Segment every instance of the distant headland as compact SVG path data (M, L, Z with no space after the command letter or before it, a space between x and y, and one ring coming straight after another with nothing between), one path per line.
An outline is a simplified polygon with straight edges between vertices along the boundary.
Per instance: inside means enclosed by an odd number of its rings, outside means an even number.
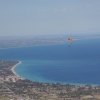
M14 37L16 36L6 36L0 37L0 48L13 48L22 47L33 46L44 45L59 44L69 43L68 38L70 37L74 39L72 40L87 39L96 38L100 38L100 35L90 35L76 36L72 35L74 36L64 35L37 35L33 36L23 36L25 37L19 36Z

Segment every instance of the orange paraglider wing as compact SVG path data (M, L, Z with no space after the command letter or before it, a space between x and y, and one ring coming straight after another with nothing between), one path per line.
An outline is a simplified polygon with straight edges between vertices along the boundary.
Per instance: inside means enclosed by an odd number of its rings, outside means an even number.
M71 44L73 42L72 38L68 38L68 39L70 42Z

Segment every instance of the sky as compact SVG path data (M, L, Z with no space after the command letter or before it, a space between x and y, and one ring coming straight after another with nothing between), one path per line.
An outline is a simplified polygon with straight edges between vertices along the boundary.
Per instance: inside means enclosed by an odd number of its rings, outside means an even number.
M67 34L71 35L80 34L80 35L85 34L100 34L100 0L0 0L0 36L20 35L58 35L63 34L67 35Z

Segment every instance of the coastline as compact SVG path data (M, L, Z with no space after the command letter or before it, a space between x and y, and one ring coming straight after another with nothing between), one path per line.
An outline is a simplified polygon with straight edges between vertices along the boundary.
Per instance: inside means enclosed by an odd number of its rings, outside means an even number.
M28 47L39 46L43 46L54 45L65 44L69 44L68 40L67 42L62 42L54 43L56 42L53 43L41 44L28 45L24 46L23 45L21 46L7 47L2 47L4 48L0 47L0 49L5 49L18 48ZM87 37L83 38L73 38L74 41L79 40L94 39L99 38L100 38L100 37Z
M22 77L17 74L14 69L20 64L23 62L19 61L18 62L18 63L13 66L12 66L11 70L14 74L16 76L23 80L26 79ZM68 83L67 83L66 82L62 84L67 84L78 86L84 86L89 84L82 83L72 83L68 82ZM98 86L100 84L90 84L92 86ZM56 84L58 82L51 82ZM47 83L51 83L46 81L45 81ZM31 81L33 81L33 80L32 80L28 79ZM34 82L35 81L36 81L35 79ZM39 82L38 80L37 82ZM41 81L40 82L41 84Z
M17 67L20 63L21 65L21 61L18 62L18 63L11 68L11 70L14 74L15 75L18 77L22 78L23 79L25 78L23 78L17 74L14 69L16 68L14 67Z

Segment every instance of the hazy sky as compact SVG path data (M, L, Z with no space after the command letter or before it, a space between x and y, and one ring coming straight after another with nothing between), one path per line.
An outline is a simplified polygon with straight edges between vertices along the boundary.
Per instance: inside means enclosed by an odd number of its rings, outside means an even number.
M59 34L93 34L100 33L100 0L0 0L0 36L5 35L41 35L48 34L46 35Z

